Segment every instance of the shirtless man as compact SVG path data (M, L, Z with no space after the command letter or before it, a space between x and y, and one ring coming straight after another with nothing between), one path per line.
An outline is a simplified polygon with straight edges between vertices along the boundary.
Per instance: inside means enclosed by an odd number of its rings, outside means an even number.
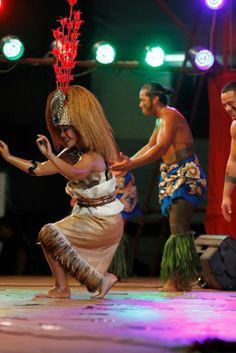
M236 184L236 81L231 81L224 86L221 91L221 100L222 104L226 111L232 119L230 130L231 138L231 145L230 152L226 166L224 188L223 193L222 204L221 206L223 215L226 221L231 222L232 206L231 196Z
M206 185L206 178L199 164L195 151L194 143L191 131L185 117L178 111L174 108L167 105L167 95L171 94L173 90L164 87L158 83L157 82L147 83L141 88L139 96L140 102L139 106L145 116L154 116L156 119L155 127L148 143L144 146L131 158L121 154L121 162L117 162L112 165L112 170L117 173L134 169L161 159L160 171L159 194L159 200L161 204L162 214L169 217L171 235L166 244L163 255L161 267L161 273L162 277L166 282L164 286L164 291L178 291L191 290L191 283L196 277L200 269L199 260L196 251L193 237L190 226L193 213L204 193Z

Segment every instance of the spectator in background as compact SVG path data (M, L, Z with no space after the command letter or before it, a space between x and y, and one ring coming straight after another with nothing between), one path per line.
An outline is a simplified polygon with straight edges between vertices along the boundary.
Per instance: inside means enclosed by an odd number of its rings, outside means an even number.
M132 273L133 267L133 251L129 236L125 230L126 221L133 218L141 216L141 212L138 201L138 194L134 176L132 172L128 171L116 177L116 187L117 197L124 207L122 214L123 219L124 223L124 231L121 240L114 256L111 264L109 268L109 271L114 274L120 279L129 277Z
M12 217L8 214L0 219L0 275L23 275L27 273L28 254L26 245L20 235L20 232L15 223Z

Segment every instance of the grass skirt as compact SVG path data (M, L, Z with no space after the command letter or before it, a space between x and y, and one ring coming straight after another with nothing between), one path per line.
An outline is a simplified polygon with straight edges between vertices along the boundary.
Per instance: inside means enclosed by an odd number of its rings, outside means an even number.
M128 235L124 232L121 239L118 247L113 258L110 266L108 272L110 272L117 276L120 279L129 277L132 273L133 261L133 257L130 240Z
M190 233L171 235L167 242L166 242L163 254L161 265L161 276L164 281L171 279L182 286L186 286L188 284L192 281L196 279L200 271L200 262L199 257L197 253L192 232L188 232Z

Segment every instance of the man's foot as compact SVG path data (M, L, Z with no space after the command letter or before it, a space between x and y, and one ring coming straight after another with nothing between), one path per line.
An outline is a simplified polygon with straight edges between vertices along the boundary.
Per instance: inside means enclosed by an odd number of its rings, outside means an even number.
M191 282L186 282L184 283L176 283L177 286L179 291L191 291L192 287Z
M171 279L169 279L165 284L163 287L162 291L167 292L174 292L191 291L192 287L191 284L191 282L185 281L183 282Z
M95 299L103 299L104 297L107 293L114 285L117 281L118 280L116 276L112 274L108 273L102 278L100 285L99 284L98 294L95 295L90 298Z
M71 296L71 292L69 288L61 289L55 286L46 293L40 293L36 295L35 295L34 299L47 298L70 298Z
M177 286L176 285L174 280L169 279L165 284L163 287L162 291L167 292L178 292L179 290Z

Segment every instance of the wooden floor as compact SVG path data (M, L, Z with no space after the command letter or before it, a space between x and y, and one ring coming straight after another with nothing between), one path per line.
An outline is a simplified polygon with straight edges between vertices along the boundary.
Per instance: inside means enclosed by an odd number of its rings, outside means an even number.
M120 282L112 290L104 300L91 300L88 292L73 280L70 281L72 292L72 299L34 299L34 295L47 290L53 284L52 277L31 277L0 277L0 353L42 353L50 352L55 353L155 353L186 352L194 352L193 348L194 342L202 342L208 339L218 339L226 343L236 341L236 292L209 290L196 287L192 292L178 293L165 293L160 291L161 283L157 278L134 278Z

